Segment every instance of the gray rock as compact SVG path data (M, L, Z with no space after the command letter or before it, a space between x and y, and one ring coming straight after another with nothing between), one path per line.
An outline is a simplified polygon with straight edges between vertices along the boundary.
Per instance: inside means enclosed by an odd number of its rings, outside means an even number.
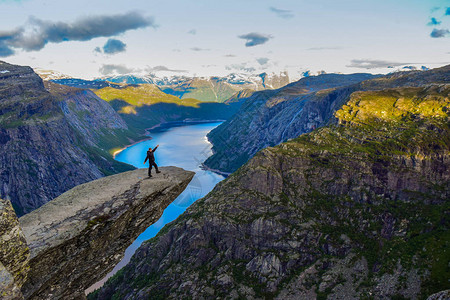
M163 211L185 188L195 173L174 167L162 167L161 172L152 178L147 178L147 169L141 169L106 177L77 186L34 211L20 218L20 223L31 252L30 269L27 280L22 288L22 292L27 299L73 299L84 296L84 290L105 276L122 258L125 250L135 239L142 232L161 217Z
M19 299L23 297L20 289L26 280L29 268L29 250L25 240L24 234L19 226L19 223L10 202L6 200L0 199L0 293L1 299Z

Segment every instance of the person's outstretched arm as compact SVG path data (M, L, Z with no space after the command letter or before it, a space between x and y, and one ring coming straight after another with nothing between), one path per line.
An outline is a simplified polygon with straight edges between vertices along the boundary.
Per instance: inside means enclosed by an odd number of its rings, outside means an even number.
M148 159L148 153L144 161L144 165Z
M159 146L158 144L152 151L153 152L157 151L156 150Z

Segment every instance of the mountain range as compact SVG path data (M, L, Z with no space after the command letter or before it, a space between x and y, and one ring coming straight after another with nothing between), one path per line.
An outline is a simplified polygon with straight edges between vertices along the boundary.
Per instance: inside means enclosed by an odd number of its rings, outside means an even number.
M212 102L223 102L231 97L238 92L244 89L251 89L256 91L267 89L276 89L288 84L290 82L287 72L282 72L278 75L273 73L271 74L263 73L255 75L251 75L232 73L223 77L216 76L206 77L179 76L177 75L169 77L158 77L152 74L142 76L134 75L121 75L104 77L93 80L86 80L73 78L53 72L40 70L40 75L46 80L50 80L56 83L82 88L90 88L94 89L109 86L118 86L116 84L126 84L130 85L145 84L152 84L157 86L165 93L176 96L182 99L189 98L194 98L201 101Z
M89 295L87 299L179 299L183 298L210 299L426 299L429 295L447 289L450 276L448 265L449 232L450 166L450 65L444 68L418 73L414 72L369 79L343 88L331 83L332 88L313 92L304 107L313 102L331 112L328 120L320 120L322 126L276 146L264 148L225 180L218 184L211 193L196 202L179 218L162 229L157 236L143 243L129 263L97 291ZM240 118L244 122L232 132L223 130L225 136L242 134L242 139L263 139L267 132L265 127L253 127L250 135L246 134L252 120L263 119L271 130L273 124L267 112L274 108L297 91L301 100L304 96L305 82L299 82L285 88L292 90L256 93L249 98L231 121L224 123L222 130ZM317 89L326 78L314 78L309 85ZM353 75L339 82L348 82L369 75ZM337 99L333 105L324 106L325 99ZM253 116L249 109L251 103L257 103ZM229 155L240 154L226 148ZM260 106L268 107L261 114ZM445 298L447 290L439 294Z
M119 83L62 78L66 84L41 79L31 68L0 62L0 284L11 295L21 294L30 299L84 297L84 289L107 272L120 257L130 241L159 216L162 211L185 187L193 174L170 166L171 173L157 183L141 178L146 170L137 170L93 181L104 176L130 170L135 167L114 161L111 153L114 149L143 139L148 128L166 123L222 119L227 120L208 135L214 152L204 166L230 175L208 194L194 203L178 218L161 229L157 236L143 243L127 265L107 281L103 287L89 295L87 299L223 299L423 299L438 291L445 298L450 272L448 268L450 193L450 66L426 71L399 72L386 75L356 74L325 74L303 78L282 87L260 91L242 86L222 103L187 97L189 93L210 96L214 89L204 92L202 83L191 90L181 82L174 85L185 93L173 96L154 83Z
M325 125L334 119L333 114L347 101L352 93L359 91L379 90L387 88L410 86L424 86L431 82L440 83L446 83L450 82L449 66L427 71L396 72L385 76L375 76L368 74L352 74L348 75L336 74L327 74L316 76L306 77L277 90L262 91L249 94L239 99L242 105L238 113L208 134L208 138L212 142L214 154L206 160L205 165L212 169L230 173L234 172L258 151L269 146L274 146Z

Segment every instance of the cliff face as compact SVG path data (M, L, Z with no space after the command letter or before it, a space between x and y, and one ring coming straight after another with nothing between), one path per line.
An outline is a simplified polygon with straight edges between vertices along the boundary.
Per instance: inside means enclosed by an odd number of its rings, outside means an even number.
M114 139L116 143L124 142L127 128L123 121L104 101L85 91L70 91L58 89L56 85L48 86L50 91L46 90L42 81L31 68L12 65L0 61L0 98L0 196L10 200L16 212L19 216L29 212L77 185L107 175L134 168L115 161L106 150L106 141Z
M315 77L308 77L277 90L271 90L253 93L248 99L238 99L242 104L239 111L230 119L209 133L208 138L213 145L213 155L206 160L205 165L212 168L231 173L247 161L258 151L265 147L272 146L324 125L328 122L334 112L348 99L349 95L357 89L353 87L338 88L344 86L348 86L373 77L367 74L339 75L327 74Z
M130 262L99 291L90 295L90 299L109 299L115 297L122 299L164 298L175 299L185 298L278 299L391 299L397 297L413 299L422 298L447 288L450 275L448 271L450 175L449 85L436 84L421 88L402 88L372 92L357 92L335 115L339 123L321 128L275 147L262 150L244 166L218 185L210 194L194 203L183 215L163 229L157 236L142 245Z
M348 75L328 74L312 77L307 77L300 80L276 91L266 91L254 93L246 99L239 99L243 103L239 111L230 119L212 131L208 136L213 145L213 154L205 163L208 167L230 173L235 171L257 152L265 147L277 145L282 142L334 122L333 113L348 101L351 94L356 91L379 90L390 88L409 86L414 87L422 86L432 83L450 83L450 66L441 68L428 71L403 72L380 77L366 74L356 74Z
M22 292L26 299L77 299L84 296L84 290L105 276L122 259L125 249L149 226L158 220L167 206L182 192L193 177L194 173L173 167L163 167L160 174L151 179L147 178L145 168L99 179L76 187L19 219L30 252L29 271Z
M22 299L23 296L20 290L26 279L28 273L29 267L28 263L29 259L29 250L27 245L16 215L9 201L0 199L0 298L5 300L12 299Z

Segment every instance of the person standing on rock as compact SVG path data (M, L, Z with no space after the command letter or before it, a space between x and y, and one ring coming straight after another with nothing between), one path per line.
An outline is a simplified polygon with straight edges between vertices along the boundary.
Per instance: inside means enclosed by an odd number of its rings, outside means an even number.
M154 153L159 146L158 144L154 149L151 148L151 146L147 152L147 155L145 159L144 164L145 164L147 160L149 161L148 176L151 177L152 177L151 172L153 166L155 167L156 171L156 173L160 173L160 172L157 165L156 166L155 160Z

